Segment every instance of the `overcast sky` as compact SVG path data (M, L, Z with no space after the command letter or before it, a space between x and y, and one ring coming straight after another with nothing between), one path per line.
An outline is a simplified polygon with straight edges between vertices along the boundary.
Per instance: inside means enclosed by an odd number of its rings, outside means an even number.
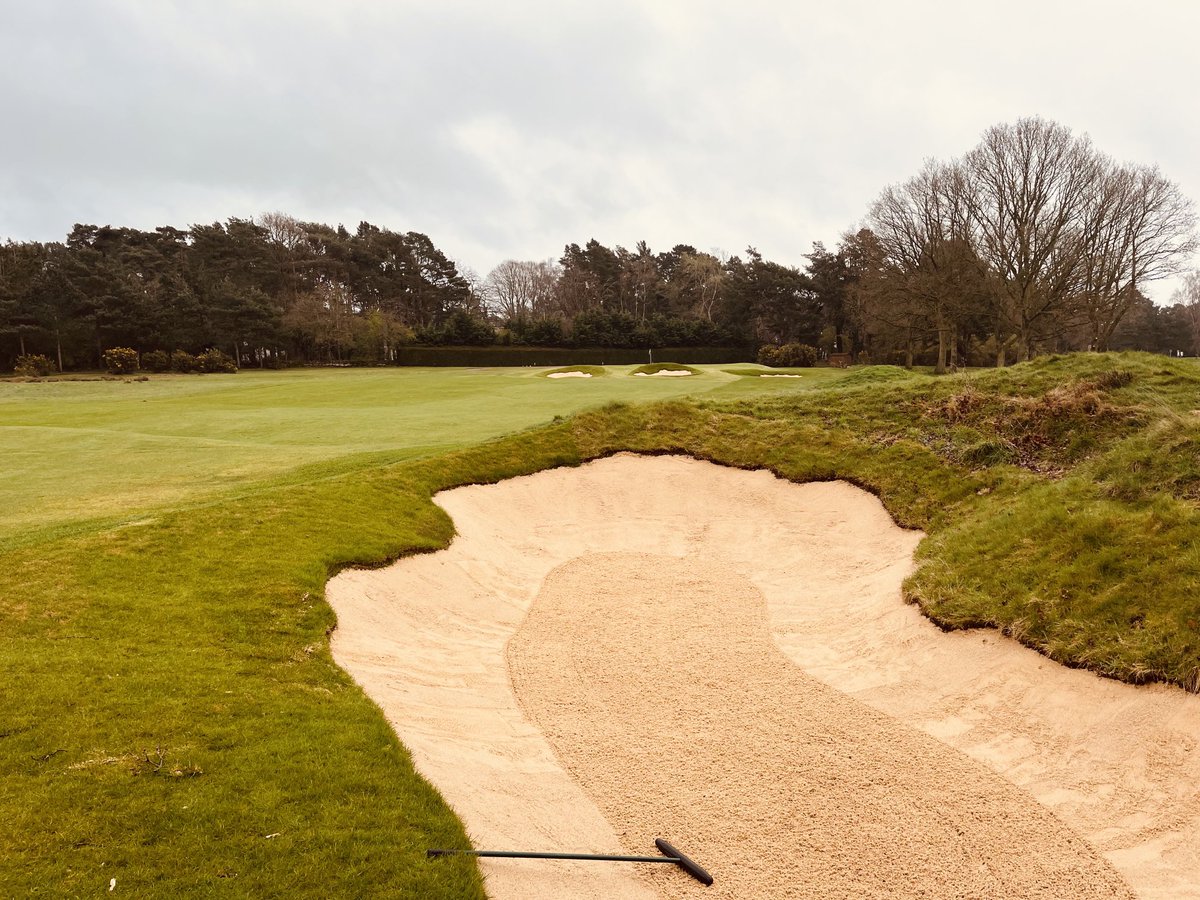
M1193 0L1102 2L777 2L683 0L522 2L188 0L0 0L0 238L60 240L75 222L134 226L185 225L276 211L352 228L362 219L399 231L424 231L449 257L483 275L500 260L558 258L566 242L632 245L644 238L656 252L678 243L736 254L752 244L770 258L799 266L815 240L833 246L885 185L914 175L925 157L950 158L971 149L987 126L1034 113L1088 133L1099 148L1122 160L1155 164L1200 202L1200 6ZM1173 283L1149 290L1159 303L1168 300Z

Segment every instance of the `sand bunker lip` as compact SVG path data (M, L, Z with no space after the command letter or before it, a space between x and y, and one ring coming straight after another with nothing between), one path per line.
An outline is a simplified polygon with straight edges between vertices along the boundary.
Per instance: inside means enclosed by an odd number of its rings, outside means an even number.
M796 374L780 373L765 373L758 376L764 378L801 378L805 376Z
M1046 885L1081 876L1090 887L1064 896L1124 896L1107 859L1143 897L1200 897L1200 859L1191 836L1200 828L1200 699L1169 688L1133 688L1060 667L992 633L942 633L898 597L919 534L898 530L876 499L844 483L789 485L764 472L742 472L683 458L618 456L591 464L438 495L460 533L448 551L406 559L384 570L344 572L329 583L328 596L340 619L332 642L335 657L382 707L422 772L442 791L479 847L652 853L651 834L634 833L587 790L588 767L572 762L556 730L573 728L560 691L539 699L523 681L533 671L518 636L561 607L553 588L598 554L624 554L618 572L603 582L648 583L682 560L705 560L752 587L729 593L762 598L761 626L807 686L800 694L831 696L857 771L893 778L868 742L852 745L858 716L883 715L903 741L923 740L922 764L978 773L964 781L982 792L966 831L985 819L1036 821L1041 806L1054 811L1042 860ZM493 897L673 897L675 888L631 867L495 861L482 866ZM817 825L796 831L818 849L842 840ZM741 877L728 861L712 865L719 889ZM899 845L886 834L873 836L872 851L883 860ZM1018 862L1003 855L973 862L994 869ZM958 864L967 842L932 858ZM1000 880L981 895L1002 896L1018 883ZM716 696L737 697L727 680L712 679ZM843 802L887 821L886 808ZM578 743L602 747L609 737L591 732ZM919 867L905 871L905 885L921 885ZM697 564L694 595L709 590ZM577 646L593 654L603 635ZM804 896L822 896L818 884L805 884ZM665 739L695 740L665 728ZM904 831L908 812L900 812L895 829ZM704 863L704 845L687 846ZM1004 785L1042 806L1006 794ZM590 677L606 691L623 688ZM927 895L942 896L933 880Z
M547 374L547 378L555 379L568 378L589 378L593 377L591 373L574 371L572 372L554 372Z
M634 373L634 377L680 377L691 376L695 374L691 371L679 369L665 369L653 373L639 372Z

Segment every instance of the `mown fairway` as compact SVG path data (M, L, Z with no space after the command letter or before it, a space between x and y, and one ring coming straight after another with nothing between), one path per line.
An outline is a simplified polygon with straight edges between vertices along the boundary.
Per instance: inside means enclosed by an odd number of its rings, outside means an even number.
M470 860L425 861L425 847L464 845L461 825L420 778L379 712L328 656L328 635L335 622L321 592L332 571L447 545L453 525L429 500L437 490L568 465L621 450L683 452L740 467L767 467L795 481L843 478L877 493L899 523L927 530L908 596L945 627L993 626L1060 661L1131 681L1162 680L1200 691L1200 370L1192 360L1082 354L939 379L882 366L796 379L739 378L712 366L689 378L544 379L533 371L307 372L154 381L0 385L5 461L18 449L23 476L5 467L4 491L16 495L0 568L0 896L73 896L115 892L133 896L367 896L453 898L481 896L479 876ZM597 407L563 421L550 420L580 407Z
M0 382L0 492L5 502L0 514L0 547L35 540L49 527L67 528L98 519L112 524L158 507L190 503L247 488L269 476L315 462L378 453L374 462L402 460L462 447L611 401L641 402L708 393L731 395L805 389L841 378L838 370L811 369L800 379L742 378L716 366L701 366L701 375L688 378L636 378L629 367L609 367L600 378L551 380L544 377L545 369L515 368L467 369L314 369L273 372L244 371L235 376L156 376L148 380ZM740 366L738 372L763 371Z

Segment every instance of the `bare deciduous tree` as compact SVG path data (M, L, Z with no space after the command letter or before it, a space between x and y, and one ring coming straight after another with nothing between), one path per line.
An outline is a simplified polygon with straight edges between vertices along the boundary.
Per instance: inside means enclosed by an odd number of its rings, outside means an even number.
M502 319L534 319L545 318L553 313L556 289L561 273L561 267L553 261L529 261L507 260L495 267L480 286L480 293L490 311Z
M957 163L928 162L920 174L903 185L888 188L872 206L868 222L881 247L883 264L865 281L863 295L876 316L888 316L910 334L923 316L939 336L938 371L945 369L947 338L953 347L956 322L970 313L980 326L987 319L999 354L1014 343L1018 360L1028 359L1040 345L1061 343L1071 334L1086 333L1091 349L1106 349L1122 319L1144 296L1142 289L1153 281L1176 274L1197 246L1192 204L1156 167L1121 165L1094 149L1089 139L1062 126L1036 117L989 128L978 146Z
M1076 136L1067 127L1035 117L988 128L980 144L963 159L970 182L969 197L975 249L1000 279L1002 308L1017 339L1018 360L1028 359L1038 339L1058 334L1067 326L1060 316L1075 296L1080 272L1083 211L1096 183L1100 161L1087 136Z
M1200 269L1189 272L1185 278L1183 284L1175 293L1172 299L1183 311L1189 326L1191 334L1193 352L1200 356Z
M905 330L909 357L915 332L924 329L936 333L938 350L935 370L940 374L956 363L957 322L971 309L986 303L988 283L984 267L971 245L969 183L960 164L927 161L920 174L899 187L888 187L873 205L868 219L882 255L881 264L868 279L864 289L884 295L875 315L887 317L890 297L893 316L892 327Z
M272 212L261 215L255 223L266 231L268 244L278 270L281 284L286 294L290 299L294 299L297 293L297 263L298 252L306 237L306 230L303 224L291 216L281 212Z
M1196 249L1194 212L1188 199L1154 167L1116 166L1110 163L1101 166L1100 175L1091 193L1081 224L1081 277L1078 306L1089 327L1089 349L1106 350L1119 323L1138 302L1144 285L1178 273L1187 257Z
M711 322L726 279L724 265L714 255L699 252L682 255L671 285L682 305L698 318Z

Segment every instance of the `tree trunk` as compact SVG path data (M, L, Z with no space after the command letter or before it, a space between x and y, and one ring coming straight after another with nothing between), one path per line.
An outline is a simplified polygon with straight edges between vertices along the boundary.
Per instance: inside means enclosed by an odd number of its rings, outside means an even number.
M936 313L935 322L938 343L937 358L935 369L935 374L940 375L947 374L947 361L948 341L947 328L942 308L939 306Z
M20 355L23 356L27 355L25 345L23 332L18 332L19 343L20 349Z
M1112 337L1124 316L1124 314L1113 318L1100 333L1096 348L1100 352L1108 352Z
M60 331L56 328L55 332L58 366L60 374L63 370L63 361L62 352Z
M957 326L951 332L950 355L950 371L957 371L959 367L959 361L958 344L959 336Z

